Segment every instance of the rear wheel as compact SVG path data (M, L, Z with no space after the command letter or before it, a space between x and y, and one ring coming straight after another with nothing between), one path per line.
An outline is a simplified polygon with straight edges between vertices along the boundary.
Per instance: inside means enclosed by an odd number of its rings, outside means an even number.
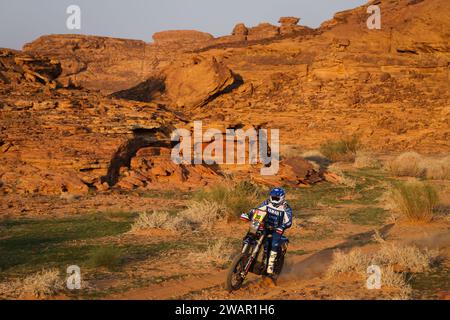
M247 260L245 255L241 253L239 253L233 260L227 275L226 283L225 284L225 289L230 292L236 290L238 290L241 286L245 278L246 277L242 277L242 272L244 271L245 265Z

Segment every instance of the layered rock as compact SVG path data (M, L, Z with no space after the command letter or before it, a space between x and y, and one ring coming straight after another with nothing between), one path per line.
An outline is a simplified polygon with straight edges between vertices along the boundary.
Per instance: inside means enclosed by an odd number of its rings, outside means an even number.
M137 188L144 189L166 189L176 187L183 189L192 189L216 183L222 179L221 175L210 167L205 165L175 164L171 159L171 149L160 147L147 147L139 150L131 160L129 167L123 167L121 173L121 177L117 184L118 188L131 189Z
M62 71L60 63L57 61L49 59L45 57L35 57L18 52L14 50L2 50L0 53L0 83L6 85L19 85L22 81L38 82L52 86L56 86L55 79L60 75Z
M75 89L49 88L43 83L27 76L31 69L17 67L16 62L26 61L31 65L37 66L33 74L50 76L57 73L58 66L40 58L7 50L0 50L2 73L9 80L0 86L0 156L2 163L0 170L1 190L7 193L26 193L59 194L66 192L73 194L82 194L92 190L103 190L115 186L120 179L124 167L129 167L133 157L143 147L170 148L170 132L178 125L182 125L185 121L161 105L110 99L91 91ZM166 183L166 187L175 187L179 181L174 180L174 184ZM189 168L183 171L189 183Z
M447 31L450 27L445 0L431 0L421 2L401 1L379 2L383 15L381 30L370 30L366 28L367 5L340 13L316 30L299 30L294 17L280 18L281 27L264 24L254 28L236 28L233 35L226 39L204 39L187 44L169 40L164 44L146 44L140 41L69 35L43 37L25 47L28 57L39 60L31 53L36 52L50 57L36 64L25 60L15 60L15 54L2 60L0 67L0 100L1 124L0 145L2 164L0 179L5 190L20 192L47 189L85 192L87 188L102 188L130 182L126 172L146 172L132 187L150 188L152 183L163 185L165 181L185 181L183 173L162 160L146 167L133 162L133 151L139 160L148 158L139 152L140 148L157 147L164 151L167 145L149 145L145 136L162 135L155 140L167 141L167 127L184 125L183 118L162 105L172 105L189 114L188 120L202 120L211 127L231 128L249 125L266 128L279 128L282 146L303 149L315 148L328 139L337 139L353 134L360 136L365 147L373 150L398 152L412 149L422 152L450 152L450 132L448 76L448 65L450 60ZM122 100L110 99L101 94L87 90L52 89L51 82L57 81L67 86L69 78L75 84L109 93L119 91L114 97ZM299 184L308 170L287 169L290 164L286 161L273 181L280 183L282 177L292 176ZM57 77L58 63L51 63L52 58L61 60L62 72ZM257 175L253 167L242 171L244 176ZM209 178L196 184L207 183L214 175L204 174ZM239 75L240 86L236 85L235 75ZM186 168L196 173L197 168Z
M285 35L286 35L298 32L307 31L309 28L303 26L297 25L300 20L300 18L294 17L282 17L278 20L281 25L279 29L280 30L280 34Z
M25 52L47 56L60 61L63 70L59 80L64 83L72 83L75 85L107 92L112 92L127 88L142 81L151 74L144 70L143 62L146 54L146 43L139 40L118 39L114 38L92 36L76 35L51 35L49 36L43 36L32 42L27 44L23 48Z
M277 37L280 33L279 27L272 25L269 23L260 23L260 24L256 26L249 29L248 33L247 40L258 40Z
M152 37L155 43L159 45L163 45L172 43L176 43L203 42L211 40L214 38L211 34L194 30L171 30L167 31L163 31L154 33Z

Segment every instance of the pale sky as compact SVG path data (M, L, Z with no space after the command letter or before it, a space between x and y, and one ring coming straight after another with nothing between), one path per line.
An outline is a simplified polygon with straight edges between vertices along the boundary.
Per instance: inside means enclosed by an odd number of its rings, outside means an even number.
M123 38L138 39L150 42L152 34L157 31L175 29L193 29L210 33L215 36L230 34L235 24L241 22L249 26L254 26L261 22L269 22L276 25L280 16L296 16L301 18L300 24L312 27L317 27L324 21L331 18L335 12L353 8L366 3L368 0L125 0L0 0L0 47L19 49L26 43L46 34L68 34L73 33ZM78 5L81 9L81 30L67 30L66 21L68 17L66 10L69 5Z

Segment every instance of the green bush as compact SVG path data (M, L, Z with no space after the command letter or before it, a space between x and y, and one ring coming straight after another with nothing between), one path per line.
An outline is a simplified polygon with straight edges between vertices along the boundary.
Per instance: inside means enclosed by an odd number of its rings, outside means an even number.
M320 146L320 151L324 156L333 161L355 161L356 153L359 147L359 138L354 135L349 137L348 137L335 141L328 141Z
M433 210L438 203L439 199L436 189L432 186L418 181L412 182L401 182L394 184L391 194L392 202L403 215L411 221L418 222L430 222L433 218Z

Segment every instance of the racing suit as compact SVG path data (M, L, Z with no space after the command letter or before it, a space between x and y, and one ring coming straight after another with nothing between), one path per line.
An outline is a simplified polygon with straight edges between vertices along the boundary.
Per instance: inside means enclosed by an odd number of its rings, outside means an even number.
M272 234L271 249L268 265L267 271L268 275L273 273L274 264L284 231L292 226L292 209L286 201L275 207L269 200L266 200L257 208L264 211L267 210L266 225L267 226L271 227L268 232ZM254 209L249 212L241 214L241 219L245 221L251 220L254 212Z

